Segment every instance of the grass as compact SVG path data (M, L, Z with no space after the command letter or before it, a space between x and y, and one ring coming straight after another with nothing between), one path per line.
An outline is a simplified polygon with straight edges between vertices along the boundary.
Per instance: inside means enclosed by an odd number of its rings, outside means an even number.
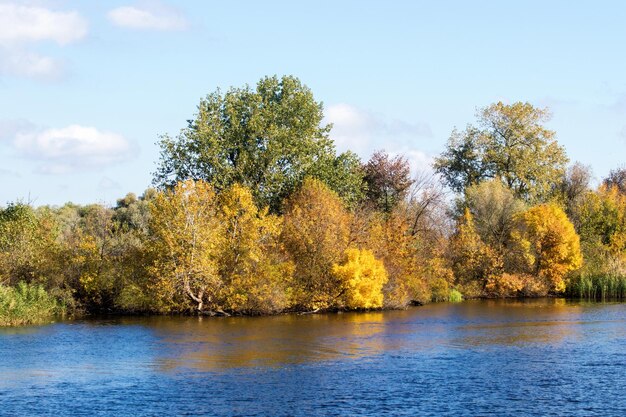
M566 293L569 297L590 300L626 300L626 276L622 275L602 274L604 275L592 275L582 274L572 278L567 288Z
M21 282L16 287L4 286L0 285L0 326L15 326L33 324L39 324L51 321L54 316L64 312L64 307L57 302L56 299L48 294L43 287L36 285L32 285Z

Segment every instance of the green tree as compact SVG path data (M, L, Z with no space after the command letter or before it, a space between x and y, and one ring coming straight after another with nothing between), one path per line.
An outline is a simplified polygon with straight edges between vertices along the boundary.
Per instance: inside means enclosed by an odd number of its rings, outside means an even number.
M540 201L548 196L553 187L563 175L568 160L564 150L555 139L555 132L545 128L543 124L551 118L548 110L537 108L528 103L517 102L509 105L499 102L479 110L477 114L478 127L470 126L462 133L454 132L447 145L447 149L435 162L434 167L450 187L456 191L463 191L469 186L489 178L498 178L520 198L531 202Z
M218 90L201 101L196 115L176 138L162 136L160 141L161 153L159 165L154 178L154 183L160 186L172 186L179 181L190 179L202 179L212 184L218 192L237 182L253 190L256 203L260 207L269 206L271 212L279 212L284 199L294 191L306 176L313 176L322 180L352 203L359 196L361 183L354 153L349 153L337 156L333 143L329 138L330 125L323 125L323 108L321 103L315 101L312 92L295 77L287 76L280 78L274 76L261 79L254 90L249 87L232 88L223 94Z

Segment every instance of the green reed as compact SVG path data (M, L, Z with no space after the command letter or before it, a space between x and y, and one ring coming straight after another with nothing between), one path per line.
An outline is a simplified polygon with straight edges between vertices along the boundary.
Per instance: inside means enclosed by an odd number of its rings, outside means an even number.
M572 278L567 288L566 293L569 297L591 300L626 300L626 275L604 274L581 274Z

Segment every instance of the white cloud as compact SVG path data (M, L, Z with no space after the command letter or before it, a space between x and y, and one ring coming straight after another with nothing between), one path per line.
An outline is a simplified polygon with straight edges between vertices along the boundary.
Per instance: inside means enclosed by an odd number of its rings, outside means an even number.
M52 79L59 78L63 71L63 66L60 60L47 56L40 55L32 50L32 45L42 42L52 42L62 46L80 40L86 36L88 28L88 23L81 15L74 11L53 11L43 7L26 5L9 2L0 2L0 74L43 79Z
M45 80L51 80L59 78L63 73L63 63L59 60L49 57L40 55L36 53L27 51L22 51L18 49L0 49L0 74L12 75Z
M119 134L97 130L96 128L77 125L71 125L66 127L58 129L51 128L36 132L21 132L16 135L13 144L16 150L24 157L42 162L38 172L49 174L59 174L78 171L101 168L127 160L135 154L135 149L129 141Z
M102 177L98 184L98 188L100 191L117 190L121 189L122 188L120 184L112 179L108 177Z
M60 45L64 45L81 39L86 35L88 25L85 19L75 11L65 12L58 12L41 7L22 5L11 3L0 3L0 43L5 45L19 43L45 41L54 41Z
M433 159L418 149L420 140L433 136L430 127L424 123L413 123L397 119L390 118L343 103L330 106L326 110L325 122L334 124L330 134L340 151L351 150L355 152L365 160L369 158L374 151L383 149L392 155L404 155L410 162L413 170L420 170L429 168Z
M108 12L108 18L114 24L118 26L132 29L147 30L174 31L187 29L189 24L184 15L179 11L155 1L150 1L134 6L124 6L116 8Z

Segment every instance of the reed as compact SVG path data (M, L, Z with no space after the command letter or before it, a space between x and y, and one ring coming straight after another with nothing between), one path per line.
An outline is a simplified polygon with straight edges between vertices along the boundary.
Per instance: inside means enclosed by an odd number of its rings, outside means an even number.
M55 315L62 314L65 309L56 299L48 294L42 286L29 284L22 282L15 287L5 286L0 285L0 326L15 326L33 324L39 324L51 321Z
M588 300L597 300L601 301L610 300L626 300L626 276L615 274L581 274L572 278L567 288L566 293L568 297L577 298Z

